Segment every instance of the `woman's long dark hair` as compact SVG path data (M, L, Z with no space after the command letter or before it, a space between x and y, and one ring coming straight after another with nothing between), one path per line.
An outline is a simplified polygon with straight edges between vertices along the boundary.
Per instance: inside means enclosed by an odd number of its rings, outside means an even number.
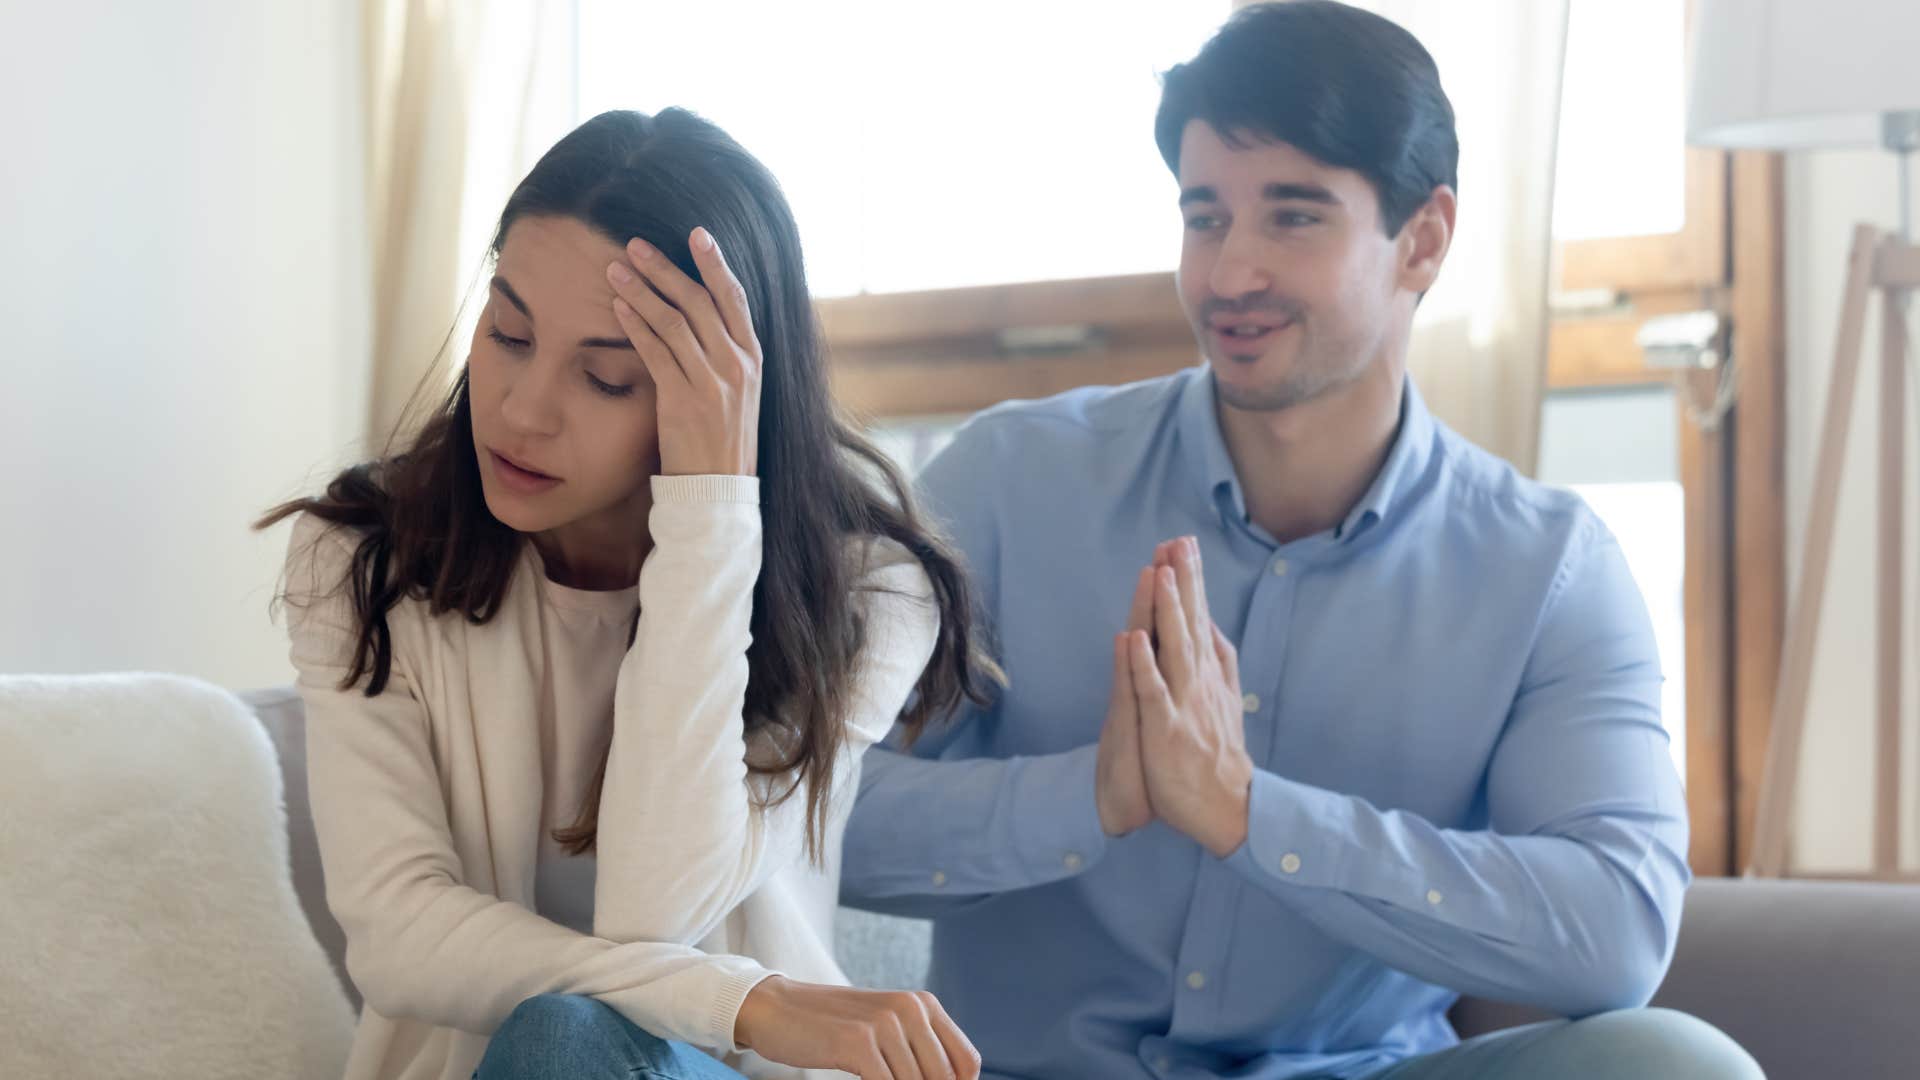
M496 258L513 223L532 216L579 219L618 245L640 236L699 281L687 240L696 225L709 229L744 288L764 357L758 457L764 537L762 569L753 593L745 719L749 733L768 728L780 760L751 762L754 772L787 782L780 800L806 785L809 852L820 854L832 777L844 734L863 629L859 615L860 537L884 538L903 545L926 570L941 620L937 643L901 721L910 736L966 699L982 700L997 669L978 644L969 584L952 549L916 515L908 486L897 469L838 414L829 396L825 352L806 287L798 230L774 177L718 127L683 109L669 109L653 116L627 111L604 112L576 128L544 155L509 198L492 241ZM275 506L255 524L262 529L301 511L355 531L360 537L346 582L358 621L359 636L343 689L365 680L366 696L381 694L392 671L393 649L387 614L404 599L425 600L434 615L456 611L477 625L498 613L524 538L491 515L484 500L473 441L468 381L464 372L403 451L342 471L322 494ZM553 834L575 854L594 848L606 754L574 823Z

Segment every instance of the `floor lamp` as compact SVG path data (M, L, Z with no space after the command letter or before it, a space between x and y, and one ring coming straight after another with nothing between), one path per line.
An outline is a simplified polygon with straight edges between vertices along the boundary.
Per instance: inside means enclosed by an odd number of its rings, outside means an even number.
M1869 306L1877 302L1882 313L1877 484L1877 612L1873 877L1898 877L1903 649L1902 629L1908 346L1907 298L1920 287L1920 248L1913 245L1911 158L1920 147L1920 4L1912 0L1699 0L1688 121L1689 142L1709 147L1782 150L1878 144L1895 154L1898 164L1900 231L1895 235L1864 224L1856 229L1848 264L1836 353L1817 452L1814 485L1799 582L1790 606L1755 829L1750 874L1780 877L1786 870L1789 820L1799 776L1814 653L1832 551L1838 491Z

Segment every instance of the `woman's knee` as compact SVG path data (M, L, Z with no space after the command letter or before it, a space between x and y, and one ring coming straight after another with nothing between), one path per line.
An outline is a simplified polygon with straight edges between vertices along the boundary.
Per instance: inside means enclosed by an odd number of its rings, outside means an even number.
M594 1023L597 1012L605 1007L592 998L581 995L549 993L524 999L509 1015L504 1026L531 1027L544 1029L568 1027Z
M503 1027L526 1033L557 1036L564 1034L574 1039L595 1031L619 1033L629 1026L613 1009L592 997L567 994L542 994L523 1000L509 1015Z
M555 1076L591 1076L603 1069L607 1075L629 1076L628 1070L645 1063L666 1045L596 999L582 995L544 994L521 1001L494 1034L477 1075L482 1080Z

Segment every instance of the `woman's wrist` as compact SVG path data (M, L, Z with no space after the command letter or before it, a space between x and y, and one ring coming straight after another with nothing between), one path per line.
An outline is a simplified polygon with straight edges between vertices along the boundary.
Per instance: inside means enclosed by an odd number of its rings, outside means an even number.
M736 1016L733 1034L734 1045L743 1049L754 1049L756 1032L764 1030L764 1026L779 1008L779 1000L787 981L783 976L771 975L756 984L743 999Z

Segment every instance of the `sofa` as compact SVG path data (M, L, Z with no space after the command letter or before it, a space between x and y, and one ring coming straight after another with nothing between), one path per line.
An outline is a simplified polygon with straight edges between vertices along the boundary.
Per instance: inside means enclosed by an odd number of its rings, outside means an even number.
M1690 1013L1717 1025L1749 1050L1773 1080L1920 1079L1920 887L1888 884L1723 879L1701 879L1690 891L1673 967L1653 1003ZM302 704L290 688L244 694L279 751L284 781L294 886L318 939L342 975L343 935L325 907L315 837L306 810ZM929 931L923 922L842 909L837 942L843 965L856 985L916 988L924 978ZM1547 1014L1496 1002L1462 1000L1452 1016L1463 1038L1544 1018Z
M304 711L298 695L285 687L237 697L203 683L166 676L93 676L77 679L0 676L0 998L0 1077L80 1076L246 1078L268 1075L315 1080L339 1075L358 998L344 974L344 935L326 908L306 785ZM1701 1016L1741 1042L1773 1078L1920 1078L1920 886L1886 884L1708 879L1692 887L1672 969L1653 1003ZM926 923L843 910L836 929L841 962L856 985L901 988L923 984L930 936ZM1464 1037L1543 1018L1544 1014L1496 1002L1462 1000L1451 1018Z

